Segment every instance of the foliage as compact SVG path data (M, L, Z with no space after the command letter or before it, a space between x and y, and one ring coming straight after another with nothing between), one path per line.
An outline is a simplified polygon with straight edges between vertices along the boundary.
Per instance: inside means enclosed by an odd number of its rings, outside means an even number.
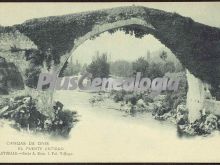
M12 63L6 62L6 60L5 59L0 57L0 89L0 93L3 94L8 94L9 90L12 89L24 89L24 84L23 79L20 72L19 72L17 67Z
M124 99L124 95L125 97L126 92L127 91L123 90L118 91L112 90L110 94L112 97L113 95L113 100L116 102L123 101Z
M124 98L125 103L131 103L132 105L136 105L136 104L139 99L139 95L135 93L130 93L132 94L127 93Z
M107 54L103 53L105 54L99 55L99 52L97 52L97 55L93 57L93 59L90 65L88 65L87 70L90 74L91 73L93 78L99 77L102 78L107 78L109 76L110 70L110 66L107 59Z
M208 26L195 22L190 18L183 17L177 14L170 13L170 15L154 12L154 15L147 9L145 9L146 13L150 16L145 18L145 20L151 22L153 26L158 30L153 34L156 38L160 40L162 44L166 45L178 58L184 66L194 75L204 81L214 85L215 81L219 85L220 79L218 76L214 76L217 70L220 71L218 66L220 59L215 57L219 54L219 50L217 46L217 42L219 44L220 32L219 28L216 28Z
M149 72L149 65L148 61L143 58L145 57L142 57L138 58L134 63L133 61L132 66L133 70L135 73L140 72L142 73L142 76L148 76Z
M140 107L138 107L141 102L141 107L142 111L146 111L148 112L150 110L155 118L159 120L164 120L171 116L175 117L177 113L177 107L180 105L185 105L186 103L187 86L187 82L185 72L181 72L179 73L168 73L164 76L169 78L173 78L175 77L180 79L181 81L180 80L178 91L164 91L158 96L154 97L150 95L150 91L147 91L143 93L128 92L123 90L117 91L111 91L110 96L111 94L111 99L112 97L115 102L122 102L125 104L130 104L134 106L129 108L140 109Z
M151 64L149 68L149 73L148 77L152 79L159 77L163 77L165 73L163 72L165 71L163 71L161 66L163 66L159 63L153 63L155 62L151 63Z
M21 95L23 96L17 96L10 101L4 102L6 103L1 102L1 104L0 109L1 107L0 118L1 118L14 121L13 127L19 130L24 130L38 132L45 132L50 134L55 135L66 137L68 136L71 129L76 121L77 121L76 116L76 112L74 112L67 110L63 110L63 106L62 103L58 102L55 103L55 106L53 106L52 114L50 116L46 115L41 112L41 109L37 109L37 104L36 106L37 101L30 96L29 95L25 96Z
M38 50L34 49L27 49L29 50L25 50L25 56L27 61L31 61L29 62L34 65L39 66L43 65L43 63L44 59L48 58L44 55L44 53Z
M163 72L165 73L170 72L170 73L178 71L178 69L179 68L175 67L174 63L170 61L166 61L164 65L163 63L162 69L163 67Z
M132 72L132 64L130 62L123 60L120 60L112 62L110 64L110 71L112 75L123 77L127 77L131 76Z
M26 69L26 71L25 76L27 77L25 81L25 83L28 87L35 88L37 87L37 85L40 73L41 73L41 68L39 67L33 67Z
M50 49L52 57L51 58L55 65L60 63L60 57L64 54L72 49L74 45L74 40L79 37L89 32L92 28L97 20L104 18L106 14L102 12L92 12L94 13L84 14L77 14L69 15L65 17L50 17L43 19L36 19L30 20L26 22L23 24L16 26L16 28L30 38L38 47L41 51L45 52L49 49ZM56 37L56 39L53 38Z
M84 64L81 69L81 73L84 73L87 69L88 65L86 64Z
M18 69L15 65L14 63L7 63L7 67L5 69L6 78L7 82L7 86L12 89L24 89L24 84L23 79L21 74L18 70Z
M214 131L219 130L220 126L219 128L220 119L219 116L214 115L210 113L205 113L207 114L201 114L201 118L191 123L187 122L186 123L182 123L178 124L178 134L180 137L183 136L192 136L199 135L206 136Z
M82 69L82 67L80 63L77 61L79 60L75 61L75 64L72 60L72 57L71 57L69 62L67 63L69 64L67 68L65 69L64 74L66 76L71 76L79 74Z
M70 51L73 47L76 39L83 36L92 30L95 25L103 25L106 23L111 23L116 21L125 20L132 18L140 18L144 20L155 28L155 30L151 30L150 28L145 28L131 25L123 28L128 32L133 31L137 37L141 37L146 34L151 33L165 45L178 57L185 67L189 69L195 76L213 85L216 90L218 89L215 83L219 84L220 80L219 76L213 76L219 72L219 65L220 59L216 58L219 53L219 44L220 32L219 28L212 27L195 22L191 18L183 17L176 13L171 13L144 7L136 6L131 6L129 7L122 7L111 9L74 14L34 19L26 21L25 23L11 27L0 27L0 33L6 33L18 30L27 36L36 44L40 51L45 52L50 48L52 57L51 59L55 64L59 64L61 56Z
M141 72L142 73L142 77L148 77L152 79L156 78L157 77L162 77L168 72L175 72L180 69L175 67L174 63L170 61L166 61L166 59L164 63L159 63L151 62L149 63L144 57L140 57L134 62L132 64L133 73Z
M153 101L153 97L148 94L144 95L142 97L145 103L146 104L154 102Z
M55 117L51 122L51 125L47 127L49 127L49 131L52 132L53 135L60 135L66 137L70 134L69 133L73 126L73 123L79 121L76 118L76 112L73 112L69 110L63 110L63 104L59 102L56 102L54 106L53 106Z
M172 92L168 91L165 92L166 96L165 102L168 103L168 106L175 110L179 104L184 103L182 104L186 104L186 97L188 89L187 79L185 73L186 72L181 72L179 73L172 73L166 74L166 77L171 78L175 77L179 79L180 79L179 86L178 85L178 90L176 92Z

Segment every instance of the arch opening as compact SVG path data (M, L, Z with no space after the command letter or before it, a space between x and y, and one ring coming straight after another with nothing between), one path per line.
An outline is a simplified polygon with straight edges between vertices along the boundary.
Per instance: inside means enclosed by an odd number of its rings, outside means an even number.
M96 37L91 40L87 40L80 45L73 53L68 59L68 65L74 65L75 68L83 68L84 65L87 64L87 66L92 63L93 59L92 60L93 55L101 55L105 52L109 59L110 67L115 66L112 68L110 68L110 72L109 77L117 78L122 77L132 77L132 63L137 63L138 65L142 56L144 61L146 61L150 71L143 76L149 77L149 73L151 74L150 77L152 80L160 76L162 77L165 76L164 71L162 74L158 73L158 75L153 75L154 72L163 70L168 69L166 76L179 76L183 77L185 82L181 82L181 95L177 90L176 94L182 96L175 96L180 98L184 102L186 102L186 95L187 87L185 71L183 67L179 61L171 51L151 34L150 35L148 30L147 32L140 31L143 30L138 27L140 26L133 26L129 27L125 27L118 29L111 30L110 33L105 32ZM73 73L67 65L67 69L71 72L67 74L63 74L63 76L68 76L79 75L80 77L80 72ZM121 70L119 73L120 64L124 66L126 71L130 70L130 74ZM110 50L115 48L117 46L117 50L114 52ZM165 95L169 93L164 92L162 97L166 97ZM95 49L99 50L99 53L96 53ZM165 57L163 57L163 52L165 52ZM107 49L101 47L106 47L107 44ZM107 42L106 45L102 43ZM121 40L123 42L117 42ZM152 67L155 67L153 71ZM161 70L158 71L159 67ZM135 30L130 30L135 28ZM170 71L172 73L167 73ZM180 74L176 72L181 72ZM140 37L135 36L139 35ZM178 71L175 69L179 69ZM131 66L131 68L128 67Z
M107 31L108 32L112 34L113 34L119 30L123 31L128 34L131 34L138 38L142 38L147 35L150 34L154 36L155 31L154 27L148 24L147 25L143 25L143 23L131 22L125 25L123 24L119 24L119 25L116 23L117 26L111 25L110 27L105 25L104 27L100 26L97 27L93 29L93 30L77 40L76 41L72 50L71 53L69 53L63 57L62 62L62 63L64 67L67 62L67 61L77 48L89 39L98 37L101 34ZM201 117L200 111L203 109L203 105L204 106L207 93L210 94L210 90L205 90L205 88L209 89L209 86L205 84L188 71L187 72L187 77L193 76L193 80L192 77L190 80L191 82L187 84L192 84L189 86L199 86L199 87L196 91L196 95L194 94L195 90L192 94L193 89L191 92L188 92L186 102L187 100L187 106L189 109L190 115L190 119L192 122ZM60 72L64 72L62 71L66 68L60 68L58 71L58 75L60 75ZM191 97L192 98L194 98L193 102ZM164 44L161 42L160 40L161 44ZM172 50L169 51L172 52ZM192 89L192 88L193 87L189 88ZM196 98L198 98L198 99L194 99Z

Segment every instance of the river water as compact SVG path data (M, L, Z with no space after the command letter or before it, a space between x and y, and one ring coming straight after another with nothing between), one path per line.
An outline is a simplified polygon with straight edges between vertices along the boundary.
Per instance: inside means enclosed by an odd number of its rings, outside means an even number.
M176 128L174 124L167 122L162 122L152 119L151 114L144 114L131 117L120 111L112 109L111 103L104 105L91 106L87 100L91 97L90 93L75 91L57 91L55 95L55 100L60 100L65 106L65 108L77 111L79 121L72 130L68 139L50 138L44 135L39 135L37 136L30 134L18 132L6 126L2 127L0 132L2 136L0 138L1 142L13 141L15 136L17 141L29 141L29 140L37 142L42 141L49 141L51 146L60 146L64 147L66 152L73 154L69 156L41 156L37 157L33 156L25 157L25 159L21 159L21 157L13 157L13 159L4 159L7 163L7 160L16 161L38 161L43 162L47 161L58 162L78 162L82 161L91 162L147 162L159 162L163 161L167 162L180 161L201 162L220 161L219 152L220 154L220 136L217 132L208 137L184 138L179 138L176 132ZM0 144L0 147L6 147L6 144Z

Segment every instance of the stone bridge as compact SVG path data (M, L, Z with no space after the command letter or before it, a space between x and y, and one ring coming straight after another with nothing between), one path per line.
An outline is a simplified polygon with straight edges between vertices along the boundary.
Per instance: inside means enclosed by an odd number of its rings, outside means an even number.
M182 64L186 67L189 87L188 98L187 98L189 110L192 120L197 118L199 111L204 104L205 103L204 88L208 86L212 94L212 96L218 99L220 98L220 92L219 88L220 80L220 29L195 22L190 18L184 17L176 13L171 13L159 10L138 6L132 6L128 7L122 7L110 9L59 16L55 16L29 20L21 24L10 27L0 27L0 34L10 34L19 33L23 38L27 38L28 43L22 45L30 45L27 47L22 49L21 46L22 39L15 44L11 41L18 50L24 50L26 58L25 62L29 61L29 67L43 68L41 72L46 71L45 67L50 71L55 71L58 76L65 63L77 47L87 40L96 36L106 31L112 32L116 29L120 28L125 31L133 31L136 37L142 37L147 34L151 34L172 51ZM4 43L5 40L1 36L0 43ZM9 42L10 47L14 46Z

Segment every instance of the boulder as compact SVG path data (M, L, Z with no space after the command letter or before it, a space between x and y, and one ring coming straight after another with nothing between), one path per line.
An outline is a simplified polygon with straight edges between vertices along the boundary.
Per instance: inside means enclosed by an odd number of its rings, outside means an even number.
M218 126L218 119L215 115L211 114L209 114L206 118L205 122L203 124L202 122L200 126L203 130L204 129L205 132L210 133L214 130L216 130Z
M183 125L188 123L188 112L185 104L180 104L177 106L176 119L176 123L179 125Z
M8 109L9 111L9 106L6 106L0 109L0 118Z

